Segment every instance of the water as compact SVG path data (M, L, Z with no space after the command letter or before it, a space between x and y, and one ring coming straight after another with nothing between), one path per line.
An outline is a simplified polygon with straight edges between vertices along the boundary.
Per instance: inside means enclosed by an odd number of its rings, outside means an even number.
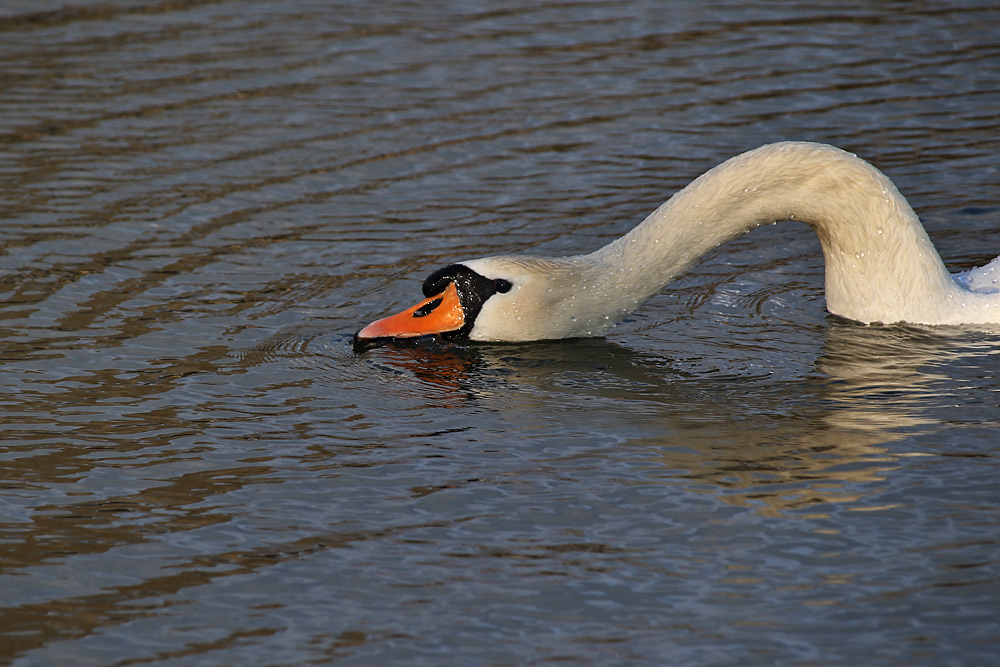
M826 141L859 153L893 178L923 218L947 263L958 271L1000 254L997 110L1000 106L1000 11L985 2L788 4L709 2L338 3L307 2L5 3L0 12L0 382L0 663L16 665L571 664L988 664L1000 643L999 332L854 325L824 314L819 242L797 222L762 228L720 248L603 340L501 346L382 348L355 356L349 338L360 325L415 302L423 276L454 260L497 253L563 254L589 251L625 232L688 180L735 153L781 138Z

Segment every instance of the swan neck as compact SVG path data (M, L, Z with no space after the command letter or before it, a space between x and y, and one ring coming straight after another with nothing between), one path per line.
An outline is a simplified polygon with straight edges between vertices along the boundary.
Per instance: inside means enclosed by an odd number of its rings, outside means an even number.
M826 264L827 307L832 313L864 322L908 320L908 314L934 306L926 300L949 298L957 288L911 207L887 177L866 162L832 146L791 142L765 146L731 159L701 176L666 202L631 232L591 254L589 260L604 266L605 289L618 292L621 299L641 304L715 247L757 227L783 220L797 220L812 226L820 239Z

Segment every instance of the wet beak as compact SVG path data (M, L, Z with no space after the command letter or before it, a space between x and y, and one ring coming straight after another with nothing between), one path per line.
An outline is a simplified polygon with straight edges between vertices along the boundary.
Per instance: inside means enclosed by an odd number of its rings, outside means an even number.
M379 320L365 327L354 335L354 346L356 350L362 351L393 339L404 339L455 331L463 327L465 323L464 312L454 283L449 283L448 287L440 294L427 298L410 308L399 313Z

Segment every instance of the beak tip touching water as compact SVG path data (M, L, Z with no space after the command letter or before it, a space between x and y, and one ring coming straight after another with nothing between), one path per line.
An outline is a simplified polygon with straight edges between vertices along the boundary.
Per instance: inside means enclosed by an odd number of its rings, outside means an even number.
M407 333L397 327L387 326L392 324L394 318L385 318L371 323L359 330L353 335L352 342L353 349L357 353L362 353L371 349L385 345L396 340L402 340L410 337Z
M360 354L375 347L382 345L384 341L378 338L369 338L362 335L364 328L354 334L352 340L352 345L354 352Z

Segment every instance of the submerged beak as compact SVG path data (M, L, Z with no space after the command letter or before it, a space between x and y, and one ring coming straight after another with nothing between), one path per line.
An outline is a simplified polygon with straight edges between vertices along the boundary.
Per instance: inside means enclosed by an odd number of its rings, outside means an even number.
M439 294L428 298L408 309L370 324L356 333L354 339L355 349L362 351L391 339L403 339L450 332L462 328L465 323L465 316L454 282L450 282L445 290Z

